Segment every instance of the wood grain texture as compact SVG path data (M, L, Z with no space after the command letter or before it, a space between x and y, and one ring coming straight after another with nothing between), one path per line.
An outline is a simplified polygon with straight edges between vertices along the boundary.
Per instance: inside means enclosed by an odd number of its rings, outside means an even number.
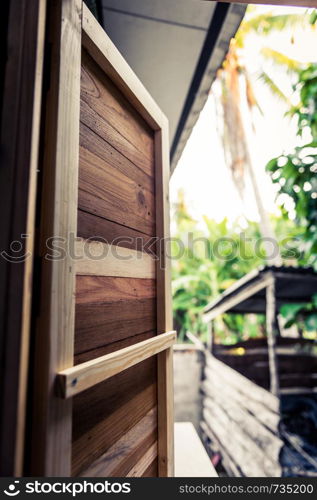
M144 364L150 372L148 378L144 379L145 370L142 366L137 370L127 371L102 384L94 390L87 391L74 398L74 427L72 460L73 466L73 475L77 475L89 466L109 449L150 411L157 403L155 376L156 361L150 358Z
M157 375L158 391L158 406L159 410L158 415L158 430L159 434L158 451L158 468L160 477L174 477L174 396L173 373L173 348L171 347L158 355L158 371Z
M79 176L79 197L78 204L79 208L144 233L151 236L155 235L155 220L153 186L150 178L123 156L83 125L81 125L80 161Z
M98 241L102 241L119 246L149 253L154 259L156 256L156 237L149 236L144 233L132 229L87 212L78 209L78 229L77 236L85 239L89 238Z
M156 132L155 137L156 197L156 228L160 243L156 271L157 297L157 325L158 333L170 330L172 326L172 310L171 279L169 243L170 226L169 217L169 174L170 170L169 163L168 123L164 121L161 130ZM174 476L174 405L173 382L173 351L171 347L158 355L158 426L159 430L158 453L158 468L159 476L170 477Z
M89 151L102 161L101 166L111 171L111 167L127 177L144 190L150 200L150 195L154 195L154 172L146 173L127 158L110 143L106 141L98 135L81 121L80 130L80 146L84 149ZM95 117L95 121L99 122L99 117ZM154 200L152 200L152 204L154 204Z
M150 447L149 449L145 451L144 455L141 457L139 461L135 463L133 467L131 468L127 474L127 477L142 477L142 476L156 459L157 458L158 448L157 442L154 442Z
M156 332L156 319L155 299L136 299L138 300L121 301L86 304L79 304L76 306L75 341L75 352L76 354L100 347L149 331Z
M154 258L148 253L108 244L101 241L78 239L75 242L75 259L72 259L72 263L76 265L76 275L108 276L125 277L151 279L155 278L155 266L156 262Z
M47 106L45 138L45 146L41 216L41 256L45 256L47 238L57 236L68 241L70 234L77 234L78 161L79 155L79 113L80 91L81 26L82 2L78 0L59 0L51 4L50 17L50 29L52 48L50 88L47 97ZM32 438L33 456L32 474L42 476L66 476L70 474L71 454L71 401L63 403L53 396L56 372L73 364L75 293L75 265L69 253L64 259L47 260L43 258L41 272L41 306L37 334L35 364L37 370L34 378L36 382L35 392L34 425Z
M158 458L156 458L152 463L146 470L143 474L142 477L158 477Z
M215 358L215 357L206 352L206 366L215 372L220 371L223 378L234 387L238 390L242 390L248 394L252 394L252 398L257 402L263 404L273 412L279 414L279 400L272 394L258 386L241 375L231 368Z
M76 304L104 303L108 302L147 299L154 298L156 293L155 284L155 280L145 279L124 278L120 277L88 276L77 276L76 283Z
M128 338L135 339L137 335L146 332L152 332L151 335L156 334L156 322L155 281L139 279L89 276L77 276L76 283L76 307L75 330L75 354L77 354L120 341Z
M147 451L155 444L156 448L156 452L155 459L157 454L157 408L153 408L133 427L87 469L81 473L81 476L92 477L124 477L131 471L135 464L139 462ZM144 468L140 474L141 476L144 471Z
M151 338L97 358L72 367L59 372L57 376L58 395L63 398L70 398L80 393L147 359L165 350L169 351L176 339L176 332L172 331ZM161 382L159 377L158 383ZM172 416L168 415L169 419Z
M81 122L87 126L99 136L107 142L149 176L153 176L154 172L154 155L153 132L150 128L105 73L85 51L83 51L82 58L81 89Z

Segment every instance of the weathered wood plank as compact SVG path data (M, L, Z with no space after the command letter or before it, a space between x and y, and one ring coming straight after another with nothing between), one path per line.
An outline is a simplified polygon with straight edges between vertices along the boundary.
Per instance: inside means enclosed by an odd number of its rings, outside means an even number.
M79 193L78 198L78 207L81 209L113 221L144 233L151 236L155 236L154 195L129 176L125 175L121 171L107 163L91 151L80 145ZM94 149L92 145L90 149Z
M73 428L73 440L77 440L82 436L90 431L93 427L109 417L113 412L117 410L128 401L134 398L150 386L156 383L156 373L157 361L155 358L151 358L127 370L79 395L74 397L74 407L73 416L75 424ZM86 353L79 356L80 358L89 359L90 353Z
M246 434L242 434L238 424L231 418L227 414L220 406L214 404L212 407L204 408L203 413L205 421L211 426L216 434L219 435L220 439L227 449L231 449L234 460L241 468L247 477L280 477L280 471L277 463L275 468L271 462L267 459L253 441ZM233 443L233 435L234 437L234 446Z
M147 299L154 298L156 294L155 284L155 280L111 277L91 276L77 276L76 283L76 305L81 304L101 303L105 304L106 302Z
M134 339L143 332L150 332L152 337L156 332L156 320L155 281L142 279L87 276L77 276L76 283L76 306L75 329L75 355L93 349L121 341L130 337Z
M236 388L231 386L230 383L221 377L221 373L213 371L210 373L208 369L205 372L206 379L203 384L204 391L212 398L215 391L221 391L228 399L232 400L242 408L243 408L256 418L264 425L274 433L277 434L280 417L278 413L272 411L260 402L256 401L252 398L252 393L248 396L244 393Z
M90 56L86 51L83 51L82 58L81 89L81 99L82 103L81 114L81 121L91 128L101 137L113 146L136 165L145 172L152 175L154 171L154 156L153 133L151 129L109 78L102 69Z
M138 372L134 372L135 375L132 382L127 380L119 386L117 378L114 388L114 392L112 397L108 390L104 391L98 388L98 394L96 404L90 405L91 399L89 394L83 398L81 394L74 399L74 427L75 433L73 443L73 461L72 471L73 475L77 475L91 464L123 436L147 414L157 403L157 388L155 383L142 390L145 381L138 377ZM133 397L135 390L133 386L139 384L138 391ZM112 408L112 400L115 400L115 404ZM131 391L129 394L129 387ZM144 372L142 374L144 378Z
M211 397L204 398L204 406L207 408L212 408L215 404L223 409L232 421L237 423L242 436L247 435L246 440L250 439L254 445L259 449L258 454L263 454L263 464L265 464L266 462L268 473L270 469L275 469L278 462L280 451L283 445L283 443L277 435L278 428L275 430L275 434L268 429L254 416L248 413L248 411L226 395L218 390L208 391L207 392ZM237 436L233 434L230 439L234 442Z
M146 470L143 474L142 477L158 477L158 458L156 458L152 463Z
M235 387L239 390L243 390L248 396L252 394L253 399L258 402L264 404L274 412L278 413L279 409L279 401L276 397L260 387L259 387L248 379L220 361L210 354L211 353L206 352L206 362L209 367L213 370L221 372L223 377L234 387Z
M132 468L143 456L147 451L157 440L157 408L153 408L133 427L124 435L110 448L90 466L79 475L86 477L123 477L127 475Z
M151 445L151 446L144 454L140 460L136 463L135 464L127 474L127 477L142 477L142 476L156 459L157 458L158 448L157 442L156 442Z
M156 332L156 306L154 297L149 299L123 300L119 300L111 302L102 302L86 304L78 304L76 307L75 338L75 354L77 354L109 344L150 331Z
M78 226L77 235L82 238L102 241L119 246L149 253L154 257L156 256L156 237L149 236L143 233L90 213L79 209L78 212Z
M101 166L106 169L112 167L133 181L139 186L141 186L148 195L149 196L154 194L155 187L154 184L154 177L146 173L138 167L113 147L113 146L103 139L81 121L80 126L80 146L102 160Z

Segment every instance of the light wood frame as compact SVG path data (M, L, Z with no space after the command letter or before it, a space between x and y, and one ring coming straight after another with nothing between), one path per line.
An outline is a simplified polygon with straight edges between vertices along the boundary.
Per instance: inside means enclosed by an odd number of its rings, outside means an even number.
M57 374L57 394L66 399L74 396L80 393L141 362L173 346L176 340L176 332L172 331L152 337L148 339L111 353L74 366Z
M113 362L122 361L122 367L116 373L127 368L125 361L127 353L130 361L137 352L139 361L149 354L158 356L158 476L174 476L173 421L173 357L172 344L175 339L175 332L171 332L172 322L169 260L166 256L169 232L169 162L168 121L94 17L81 0L58 0L59 8L54 7L55 25L52 32L54 74L51 79L48 109L49 131L46 138L46 147L44 185L42 197L45 201L41 228L42 256L44 256L46 239L53 235L68 239L71 234L77 235L77 208L79 141L79 117L81 52L84 48L143 118L154 132L156 204L156 235L159 242L159 257L156 261L157 305L157 336L142 343L141 350L139 344L93 361L93 365L99 367L98 376L105 380L105 367L109 377L109 367ZM75 276L83 272L80 266L88 266L87 262L76 263L68 256L63 260L42 262L42 302L36 356L38 368L34 422L37 427L33 433L34 448L32 473L47 476L70 476L71 448L72 398L63 399L56 397L56 385L58 380L66 380L70 371L82 370L83 366L73 367L75 291ZM147 275L153 277L152 263L149 259ZM89 272L99 274L99 270L93 266ZM72 396L66 388L65 396Z

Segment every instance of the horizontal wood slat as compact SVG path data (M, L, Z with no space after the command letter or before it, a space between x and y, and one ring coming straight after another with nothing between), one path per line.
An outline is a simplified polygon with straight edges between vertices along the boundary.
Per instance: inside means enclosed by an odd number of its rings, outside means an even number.
M143 474L142 477L158 477L158 458L156 458L152 463L146 470Z
M72 460L72 475L78 475L108 450L145 416L151 409L157 405L157 387L151 374L149 380L144 380L144 370L142 370L143 377L141 381L137 370L133 366L132 368L93 388L80 394L74 398L74 416ZM142 363L154 366L151 358ZM119 378L123 380L118 385ZM108 390L111 385L111 391Z
M103 347L129 338L133 338L145 332L152 331L154 336L156 333L156 317L155 298L148 299L140 299L125 301L117 301L106 303L79 304L76 306L75 339L75 355L86 351Z
M59 393L65 399L69 398L121 372L134 365L167 349L172 346L176 339L176 331L165 333L115 352L73 367L58 373L57 378Z
M127 475L131 470L135 464L139 462L148 450L157 440L157 408L155 407L148 412L144 417L101 456L83 472L80 475L84 477L122 477ZM144 468L140 475L144 472Z
M131 338L130 343L120 347L125 347L139 341L138 337L145 332L150 333L149 337L157 334L156 321L155 280L96 276L77 276L76 281L75 351L76 355L88 351L100 349L110 345L115 346ZM107 353L103 352L93 358Z
M101 303L119 301L137 300L154 298L156 294L155 284L155 280L154 280L114 277L94 276L77 276L76 283L76 305L82 304Z
M141 459L137 462L127 474L126 477L140 477L146 472L153 462L157 458L158 448L157 442L156 442L151 445L151 446L145 453Z
M86 239L90 238L91 240L102 241L119 246L145 252L151 254L154 258L156 255L156 237L150 236L144 233L122 225L99 216L79 209L78 212L78 221L77 236Z
M79 180L78 207L84 210L120 224L145 233L151 236L155 235L154 197L151 179L119 153L81 123L80 134L80 157Z
M112 415L129 401L135 398L150 386L156 385L156 376L157 362L156 357L152 357L87 390L81 393L73 398L73 416L75 424L73 428L73 442L80 440L83 436L87 436L85 447L89 444L91 431L109 419ZM129 429L139 421L138 420L144 417L147 412L156 405L156 398L153 392L151 398L151 403L146 412L141 415L138 414L138 418L129 424ZM121 434L112 442L112 436L108 436L105 442L105 447L98 456L105 452L108 448L112 446L117 439L121 438ZM85 353L86 354L79 357L87 360L89 353Z
M82 54L81 89L81 122L84 123L102 138L114 147L138 167L149 175L153 175L154 169L154 156L153 131L131 105L130 103L107 76L100 66L90 57L88 53L84 50Z
M100 241L93 241L79 239L75 242L76 260L75 266L77 275L110 276L152 279L155 278L155 266L156 262L148 253L107 244Z

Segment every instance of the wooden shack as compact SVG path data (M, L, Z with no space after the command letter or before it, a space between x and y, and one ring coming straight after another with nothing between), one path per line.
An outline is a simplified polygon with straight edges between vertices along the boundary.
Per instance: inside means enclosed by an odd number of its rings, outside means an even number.
M317 289L317 274L311 269L297 269L281 267L267 267L255 271L240 280L205 309L204 320L209 322L222 313L267 313L267 338L258 338L239 342L231 347L211 342L210 349L206 351L206 363L202 389L204 396L202 430L207 446L211 447L212 452L221 454L224 467L231 476L261 476L302 475L317 474L317 449L313 430L310 436L304 436L305 430L297 428L301 425L310 429L310 422L302 416L310 405L312 413L316 410L317 376L317 358L313 340L282 336L278 324L277 314L282 304L309 302ZM292 424L287 413L292 415Z

